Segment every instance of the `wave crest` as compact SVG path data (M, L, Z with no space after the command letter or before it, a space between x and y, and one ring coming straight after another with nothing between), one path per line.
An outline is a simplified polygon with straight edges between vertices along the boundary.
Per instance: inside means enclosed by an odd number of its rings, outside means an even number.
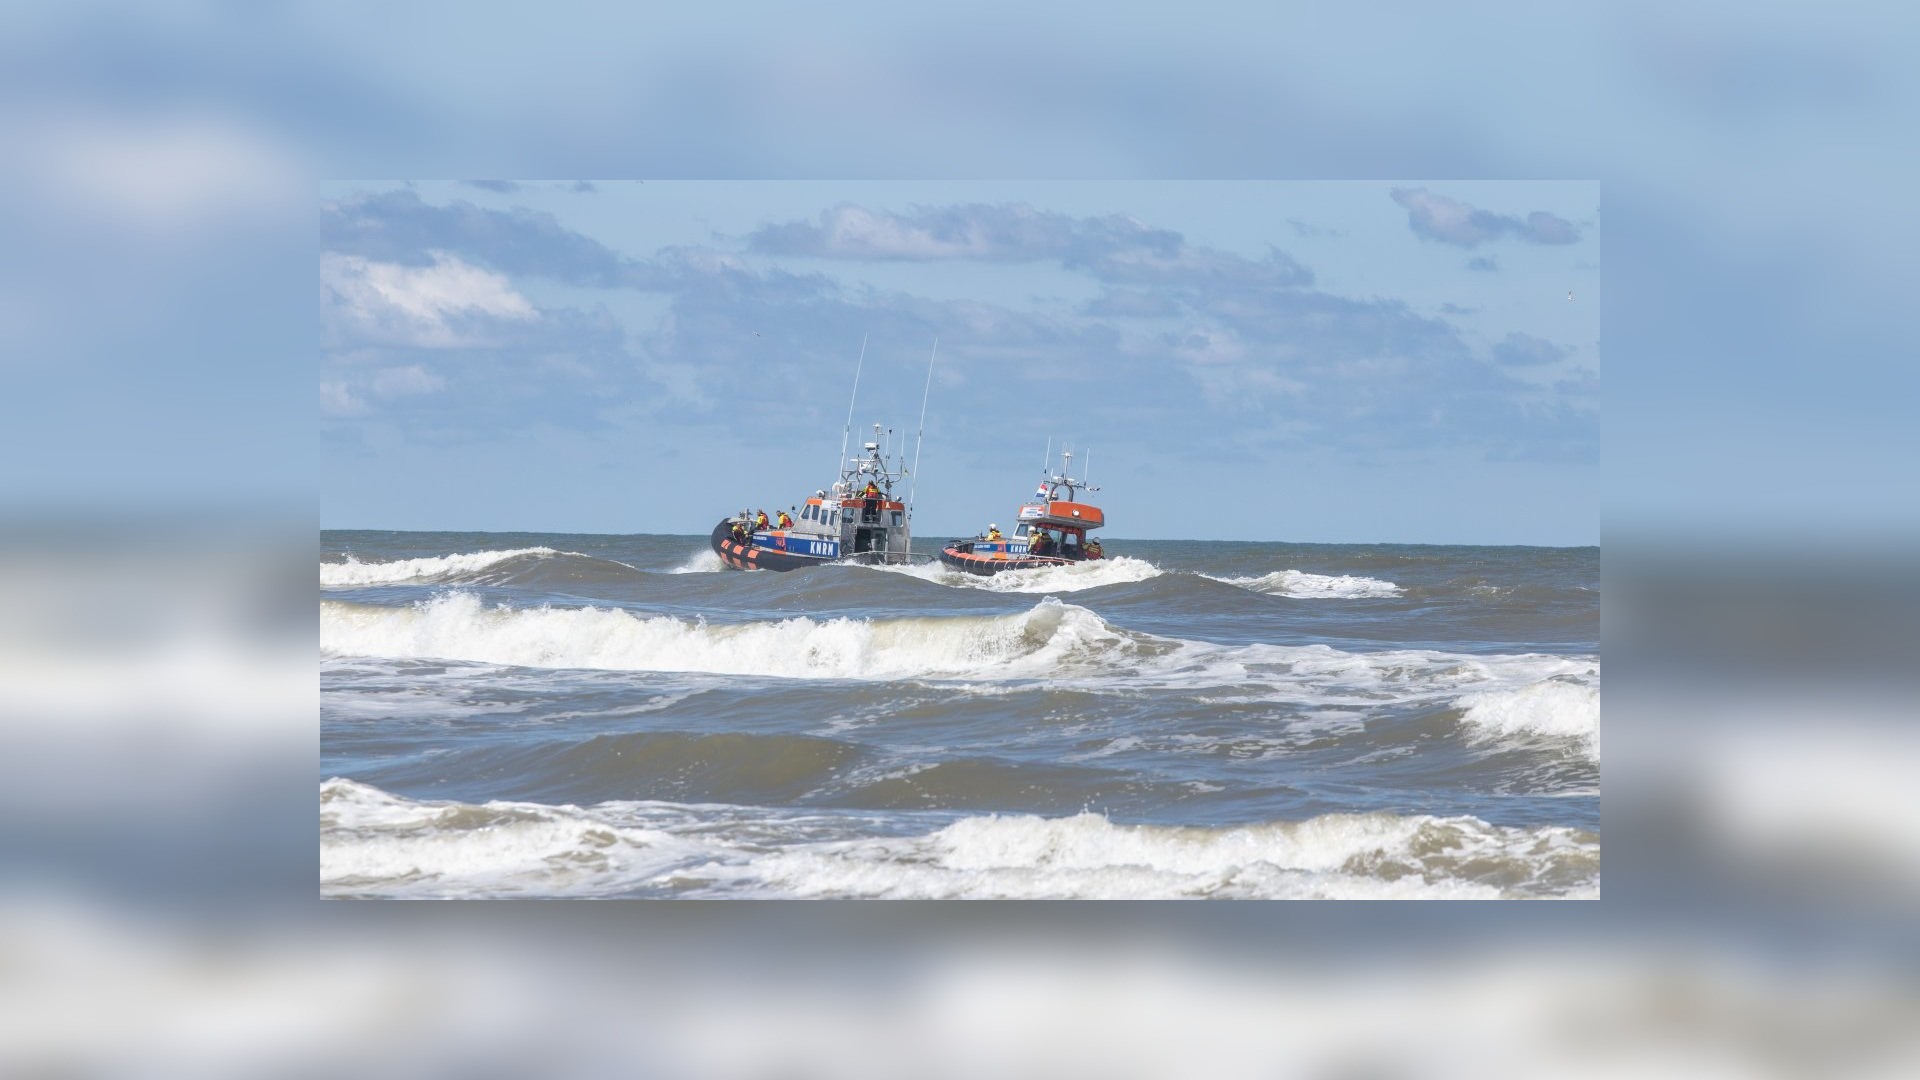
M1393 582L1356 575L1321 575L1288 569L1258 576L1218 577L1213 579L1258 592L1295 598L1390 598L1402 595L1402 588Z
M532 667L687 672L803 678L893 679L1037 676L1061 669L1078 657L1130 648L1131 641L1088 610L1048 599L1017 615L895 619L809 618L727 625L595 607L518 609L485 605L472 593L450 592L404 608L322 601L320 642L323 654L456 660Z
M1600 744L1600 694L1597 687L1565 678L1554 678L1516 689L1483 691L1462 696L1454 703L1463 710L1462 722L1492 737L1541 736L1574 740L1588 756L1598 759Z
M1100 814L1085 812L1068 818L993 815L966 818L927 836L823 845L754 860L745 871L786 895L900 898L1145 898L1172 897L1272 898L1492 898L1508 896L1585 894L1598 879L1598 839L1568 827L1506 828L1468 817L1331 814L1297 822L1214 828L1116 824Z
M469 553L372 563L363 563L350 553L341 563L320 563L319 582L322 588L335 588L410 583L443 583L455 578L481 573L507 561L526 557L543 558L566 555L589 557L573 552L564 552L546 547L527 548Z
M1218 827L1118 824L1095 812L1056 818L1021 815L968 816L920 835L844 838L864 828L862 815L652 802L608 802L585 808L514 802L419 802L338 777L321 785L321 883L326 894L401 895L615 894L910 898L1464 898L1593 896L1598 889L1599 837L1560 826L1502 827L1469 816L1330 814L1301 821Z
M1044 594L1074 592L1110 585L1145 581L1159 576L1164 572L1146 560L1125 556L1110 556L1099 560L1024 570L1015 570L984 577L955 570L938 563L901 567L884 566L875 568L919 578L951 587L972 588L1001 593Z
M324 893L402 894L411 892L487 894L593 892L645 880L685 858L689 845L662 831L613 825L577 808L498 802L481 805L409 800L354 781L334 777L321 786L320 884Z

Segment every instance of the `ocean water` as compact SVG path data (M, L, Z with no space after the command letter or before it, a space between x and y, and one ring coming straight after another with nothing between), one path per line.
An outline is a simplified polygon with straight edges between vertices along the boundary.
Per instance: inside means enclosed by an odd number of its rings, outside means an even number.
M330 532L321 534L320 889L330 897L1439 898L1588 898L1600 893L1599 550L1107 540L1107 561L982 579L938 569L827 566L784 574L725 571L700 536Z

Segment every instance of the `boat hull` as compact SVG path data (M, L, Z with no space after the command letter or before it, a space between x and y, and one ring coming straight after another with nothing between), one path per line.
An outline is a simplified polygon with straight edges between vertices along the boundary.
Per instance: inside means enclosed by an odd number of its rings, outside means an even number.
M731 520L722 520L714 529L710 538L711 547L728 568L742 570L768 570L781 572L828 563L833 559L778 551L735 540L731 537Z
M1010 557L998 557L961 551L949 546L942 549L939 556L940 562L947 567L974 575L989 576L1006 571L1070 565L1074 560L1050 557L1025 555Z

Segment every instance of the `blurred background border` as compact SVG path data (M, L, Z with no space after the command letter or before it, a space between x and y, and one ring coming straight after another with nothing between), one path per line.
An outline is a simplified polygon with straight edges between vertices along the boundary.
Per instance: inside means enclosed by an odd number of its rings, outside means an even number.
M1913 1075L1920 806L1916 806L1916 326L1911 316L1916 15L1891 7L1577 5L1103 6L801 9L231 3L13 5L0 12L0 431L0 717L0 1066L9 1073L292 1074L345 1066L414 1072L774 1074L1293 1072L1381 1076L1463 1071ZM1582 177L1604 182L1605 899L1598 905L1038 905L322 904L315 898L315 177L945 177L1309 178Z

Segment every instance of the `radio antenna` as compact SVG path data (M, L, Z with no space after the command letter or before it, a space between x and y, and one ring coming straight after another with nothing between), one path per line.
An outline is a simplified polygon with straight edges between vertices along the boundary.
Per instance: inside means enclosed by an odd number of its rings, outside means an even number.
M907 549L911 553L912 518L917 490L917 480L921 448L923 442L925 419L938 343L936 337L933 342L926 381L923 390L923 405L917 434L914 461L909 487L909 496L907 510Z
M864 352L867 345L867 335L863 333L863 339L856 368L856 372L846 425L843 430L843 443L836 475L844 474L846 467L847 448L849 444L851 423L857 398L857 391L864 360Z

